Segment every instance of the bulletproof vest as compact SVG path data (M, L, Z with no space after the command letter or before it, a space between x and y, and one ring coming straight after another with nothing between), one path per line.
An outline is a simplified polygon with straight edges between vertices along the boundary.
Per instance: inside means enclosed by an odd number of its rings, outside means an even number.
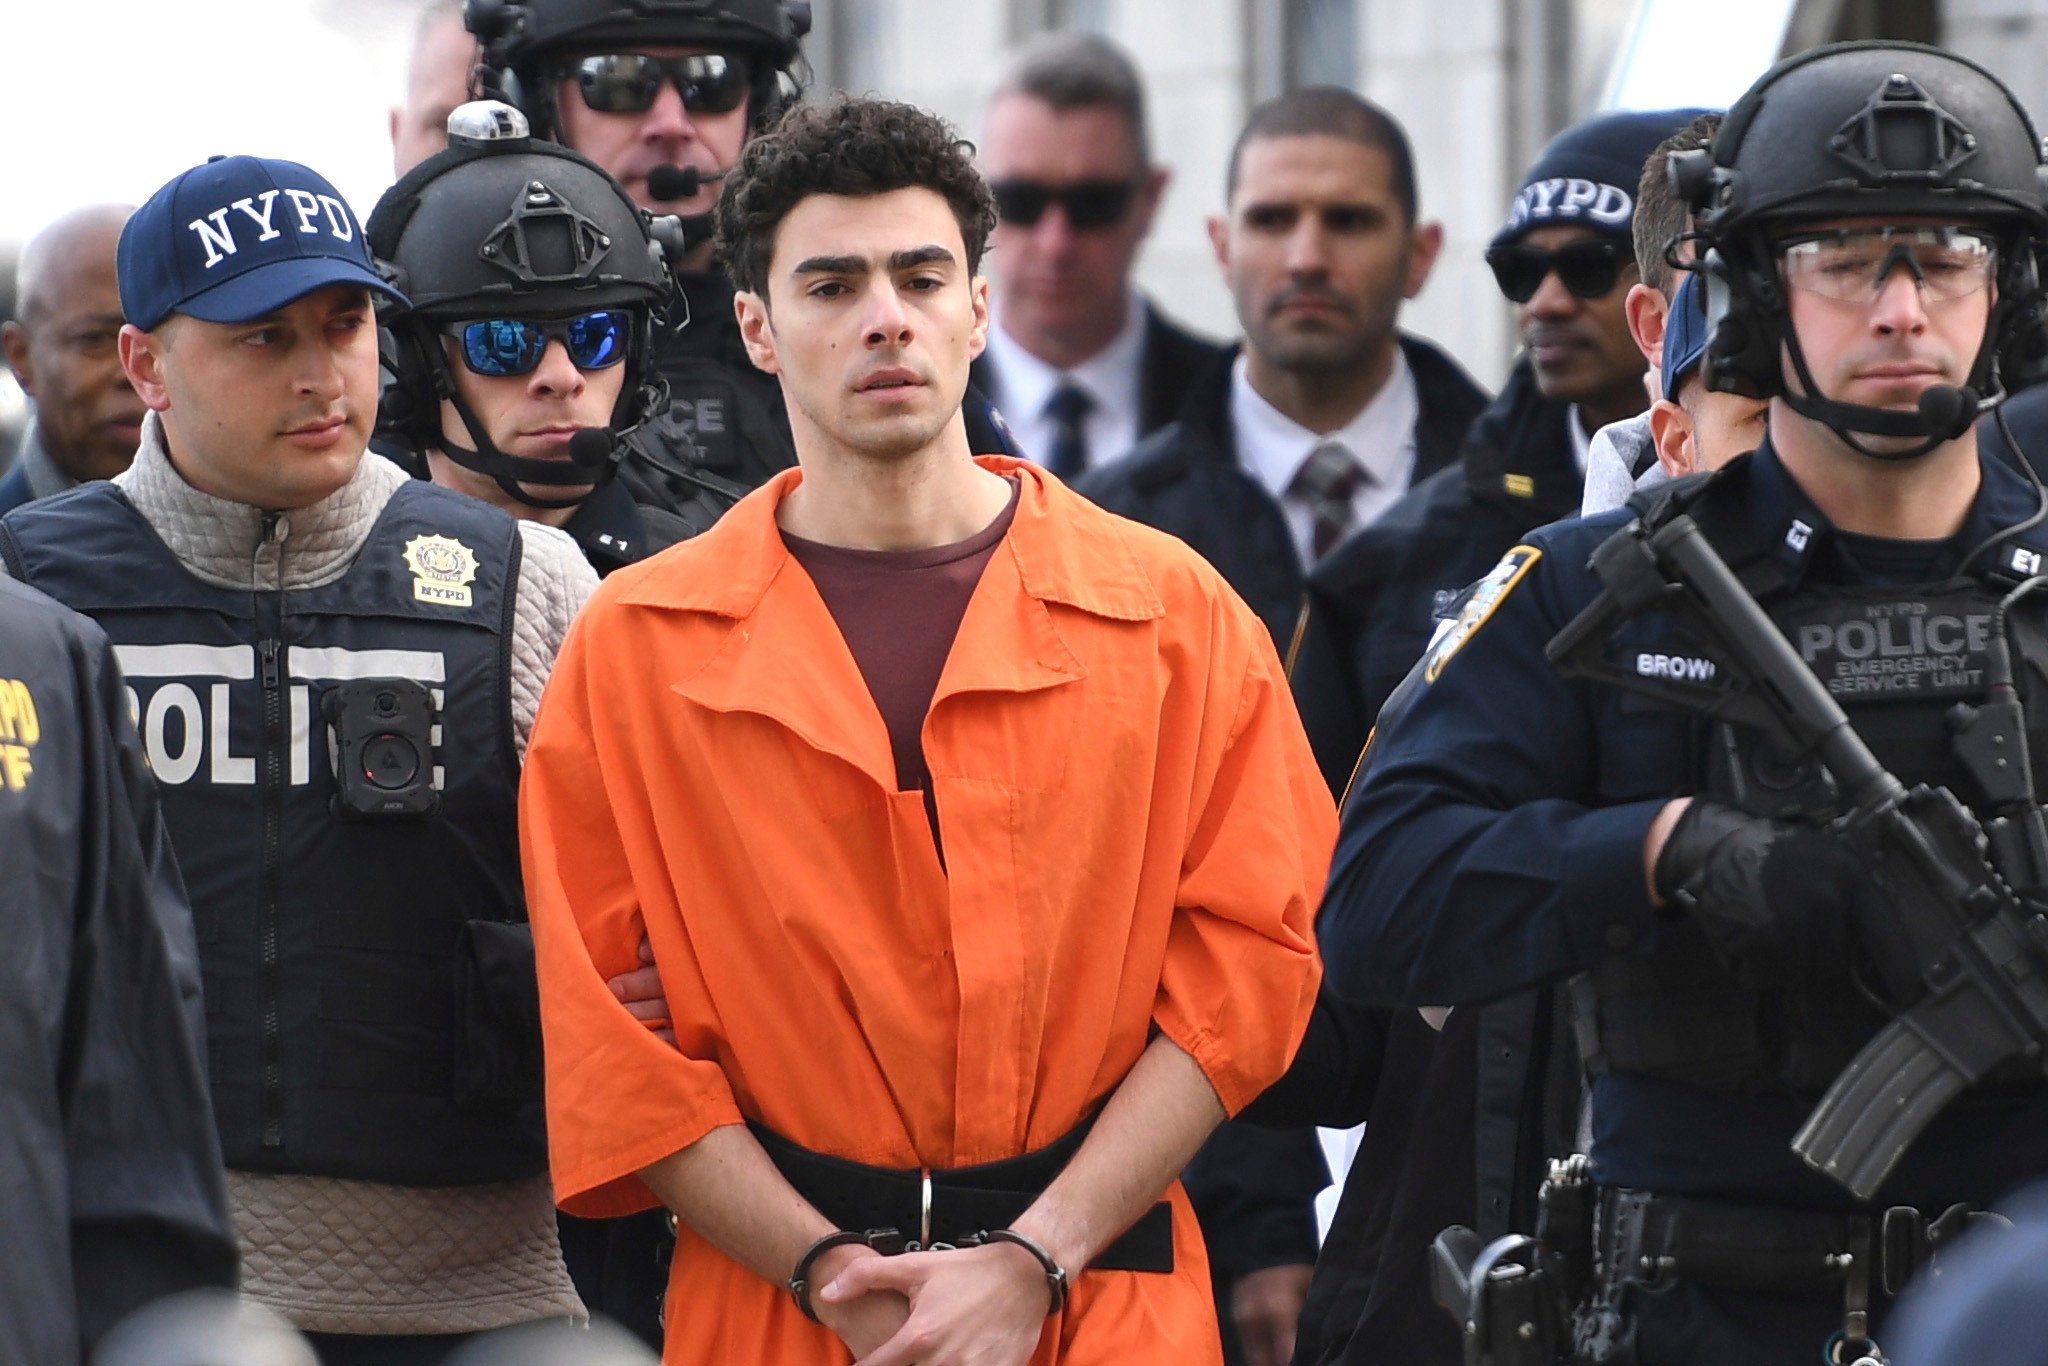
M778 380L756 368L746 354L733 313L733 291L722 275L684 272L676 277L688 304L688 321L657 333L654 362L670 387L670 407L628 436L619 476L640 503L671 511L700 532L737 499L796 461Z
M1815 1095L1825 1089L1889 1018L1850 980L1760 990L1742 986L1718 964L1705 936L1690 919L1663 926L1657 951L1647 956L1611 957L1573 983L1581 1052L1590 1070L1644 1074L1725 1091ZM1833 696L1880 762L1906 785L1946 786L1973 807L1980 799L1953 749L1947 716L1953 707L1987 700L1986 661L1996 603L2020 576L1993 572L1985 576L1924 585L1849 588L1806 582L1784 593L1758 595L1770 616ZM1839 796L1817 761L1788 754L1751 728L1700 723L1701 754L1689 790L1759 815L1824 820L1840 811ZM2048 637L2042 632L2042 601L2036 597L2007 618L2038 791L2048 791ZM1659 636L1652 625L1626 644L1636 667L1687 669L1698 680L1718 666L1696 642ZM2038 553L2009 542L2000 562Z
M395 492L347 573L325 586L278 591L217 588L192 575L113 485L97 484L10 523L9 559L28 582L96 620L114 642L195 914L203 973L213 1106L228 1167L247 1171L320 1175L416 1186L464 1185L522 1178L545 1170L540 1097L469 1098L457 1050L465 1013L483 1006L458 988L469 923L524 921L515 820L519 766L510 719L510 650L520 542L515 523L477 502L414 480ZM438 812L352 818L341 805L328 694L367 679L409 679L424 687L432 709L427 741Z

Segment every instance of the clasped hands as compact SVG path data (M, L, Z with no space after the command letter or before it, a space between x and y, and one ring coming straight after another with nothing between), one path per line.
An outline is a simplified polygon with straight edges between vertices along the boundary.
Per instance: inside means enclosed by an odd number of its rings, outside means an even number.
M1023 1366L1032 1356L1047 1326L1051 1292L1043 1266L1029 1253L1010 1243L992 1243L975 1247L884 1256L870 1248L855 1244L822 1253L812 1270L812 1306L819 1319L847 1345L860 1366ZM615 998L658 1037L675 1042L651 945L643 936L638 948L640 966L607 982Z
M1022 1366L1031 1358L1049 1323L1050 1292L1043 1267L1028 1252L1011 1244L993 1243L974 1247L886 1256L860 1244L830 1250L818 1258L811 1301L820 1321L841 1338L861 1366Z

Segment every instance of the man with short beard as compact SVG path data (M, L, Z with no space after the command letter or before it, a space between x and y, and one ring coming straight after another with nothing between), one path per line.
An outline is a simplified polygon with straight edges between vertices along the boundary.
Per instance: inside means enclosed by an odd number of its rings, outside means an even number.
M1406 134L1390 114L1346 90L1318 86L1278 97L1256 108L1240 134L1227 173L1225 213L1211 218L1209 232L1243 329L1244 341L1192 389L1179 418L1128 457L1080 481L1077 488L1110 509L1176 534L1206 557L1255 608L1281 648L1287 648L1299 617L1306 572L1352 528L1369 522L1421 479L1450 464L1487 397L1454 361L1428 342L1398 331L1400 309L1426 282L1442 243L1441 226L1419 220L1412 152ZM1330 1176L1312 1133L1282 1135L1227 1124L1204 1150L1185 1178L1210 1243L1228 1361L1280 1366L1290 1357L1317 1244L1313 1200Z
M809 76L799 45L810 27L812 5L799 0L468 0L465 20L482 44L481 92L521 108L537 137L558 141L606 169L644 209L681 218L683 246L668 256L678 295L653 352L657 367L670 386L670 404L626 440L620 478L638 503L675 513L693 534L710 525L743 494L794 463L795 457L776 385L751 365L734 325L731 283L711 258L711 218L718 189L748 141L772 128ZM971 391L965 410L979 450L1009 449L1005 431L986 398Z
M1486 396L1456 363L1431 344L1398 332L1400 306L1422 290L1442 245L1441 225L1419 221L1412 154L1405 132L1386 112L1347 91L1320 86L1277 97L1255 110L1237 139L1227 176L1225 213L1209 219L1209 235L1244 331L1244 341L1192 389L1179 419L1122 460L1077 485L1105 507L1181 536L1218 568L1284 644L1294 630L1306 572L1351 530L1370 521L1419 481L1450 463Z
M1308 923L1333 820L1266 632L1217 574L1179 542L1105 513L1027 461L973 453L959 407L989 322L981 255L995 213L953 130L909 105L855 100L797 111L748 149L720 197L717 231L751 358L781 383L799 460L694 540L610 576L581 618L552 680L522 790L528 887L539 959L556 1195L573 1214L622 1214L659 1200L678 1216L666 1361L950 1366L1123 1360L1213 1366L1220 1360L1202 1241L1175 1177L1212 1127L1278 1074L1301 1031L1318 976ZM636 966L643 935L653 946L674 1038L660 1040L618 1003L606 979Z
M1526 529L1577 510L1589 435L1607 421L1645 406L1644 361L1629 332L1624 305L1634 274L1631 231L1642 165L1662 140L1690 120L1690 111L1599 116L1560 133L1532 165L1488 257L1529 346L1501 393L1468 431L1458 462L1432 476L1316 565L1291 680L1320 763L1332 784L1347 785L1380 705L1422 653L1440 614ZM1255 1117L1267 1122L1367 1123L1306 1303L1295 1359L1309 1364L1356 1360L1454 1362L1462 1350L1454 1326L1428 1302L1427 1243L1444 1224L1464 1220L1491 1230L1532 1199L1542 1159L1570 1140L1554 1131L1571 1120L1525 1100L1533 1092L1564 1093L1570 1077L1546 1083L1545 1064L1568 1069L1567 1051L1541 1045L1554 1020L1549 999L1526 994L1444 1020L1407 1011L1342 1010L1340 1061L1325 1068L1314 1045Z
M1558 134L1530 167L1487 256L1504 295L1513 303L1525 350L1500 393L1470 428L1456 468L1439 472L1321 562L1310 577L1310 614L1294 674L1296 695L1319 760L1334 784L1348 780L1380 705L1424 650L1440 616L1524 531L1578 511L1592 433L1646 409L1645 361L1629 330L1624 303L1637 274L1631 236L1636 191L1644 164L1661 141L1697 115L1698 110L1597 115Z

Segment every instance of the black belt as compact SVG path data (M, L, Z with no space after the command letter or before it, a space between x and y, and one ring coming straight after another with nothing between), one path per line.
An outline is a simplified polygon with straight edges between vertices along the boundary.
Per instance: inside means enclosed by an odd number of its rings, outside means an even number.
M1747 1205L1619 1188L1602 1188L1599 1207L1598 1258L1627 1279L1650 1283L1672 1278L1753 1291L1804 1293L1840 1287L1858 1269L1891 1296L1950 1239L1980 1222L2006 1223L2001 1217L1961 1203L1931 1219L1909 1205L1855 1215Z
M751 1121L749 1128L785 1179L837 1228L851 1231L900 1230L908 1246L958 1245L979 1232L1010 1227L1066 1167L1091 1128L1092 1119L1047 1146L1015 1158L949 1170L895 1169L869 1166L810 1151ZM1168 1273L1174 1269L1171 1205L1159 1201L1089 1265L1089 1269Z

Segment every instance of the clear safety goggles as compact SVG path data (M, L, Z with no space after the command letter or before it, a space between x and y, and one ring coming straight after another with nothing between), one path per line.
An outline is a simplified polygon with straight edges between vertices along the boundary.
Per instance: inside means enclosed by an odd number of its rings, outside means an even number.
M1998 252L1995 240L1983 232L1961 227L1921 226L1853 228L1791 237L1777 243L1782 274L1786 287L1846 302L1867 303L1875 300L1900 265L1911 273L1924 299L1956 300L1988 288L1995 274Z

